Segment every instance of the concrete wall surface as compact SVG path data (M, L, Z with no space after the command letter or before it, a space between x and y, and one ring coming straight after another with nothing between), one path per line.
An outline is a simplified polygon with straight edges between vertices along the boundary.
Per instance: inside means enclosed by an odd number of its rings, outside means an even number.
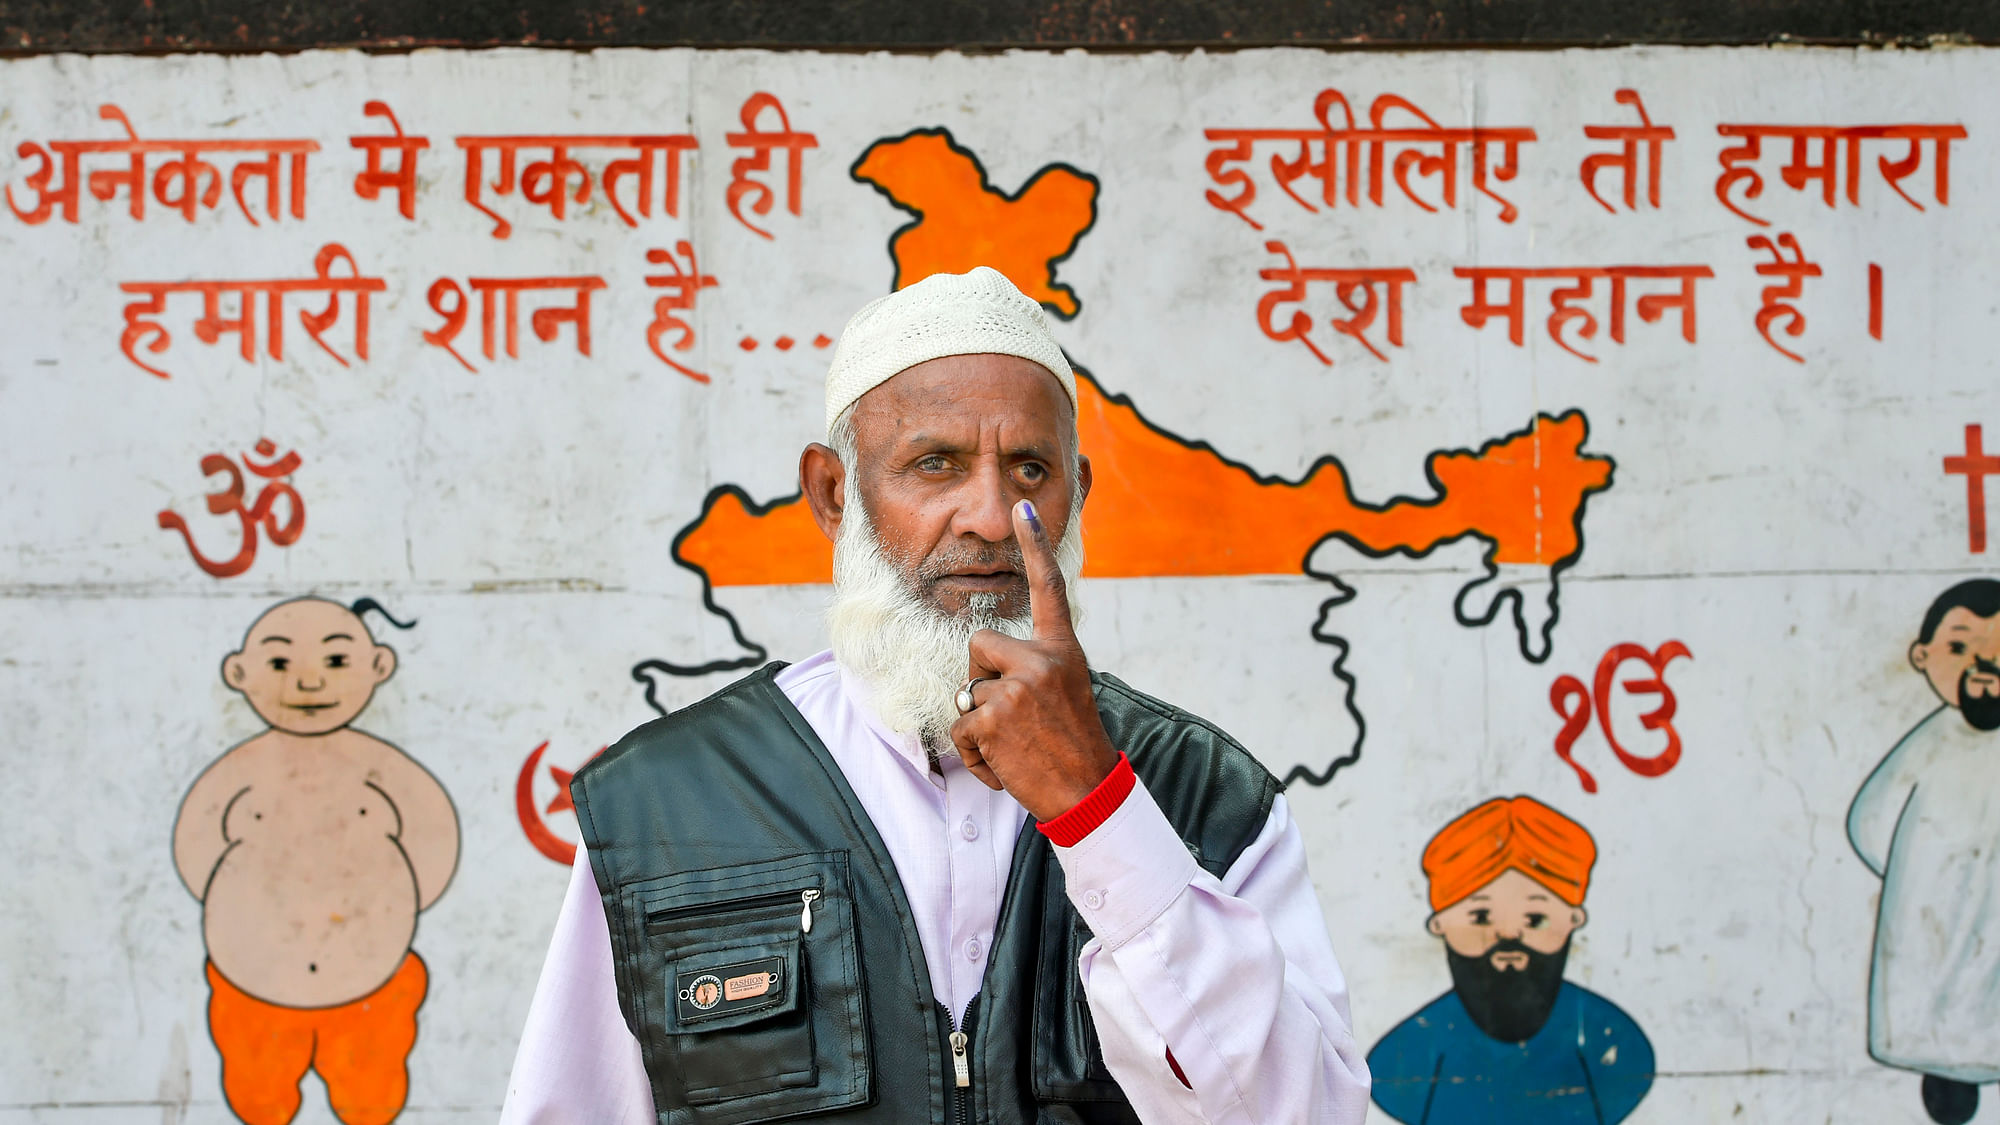
M415 1122L490 1121L498 1107L577 838L562 782L605 743L763 663L823 648L828 550L796 499L798 450L822 436L822 384L834 337L861 303L933 272L993 264L1046 306L1080 377L1081 434L1098 480L1087 510L1084 641L1095 663L1230 730L1286 781L1365 1048L1375 1046L1383 1116L1422 1121L1410 1088L1483 1082L1487 1121L1924 1122L1921 1089L1991 1123L2000 1068L2000 555L1987 487L1999 473L2000 67L1990 49L1647 48L1559 51L890 54L698 49L26 57L0 62L0 560L0 700L10 721L7 908L0 922L0 1124L261 1120L331 1121L344 1083ZM1529 947L1605 1029L1589 1051L1481 1030L1545 1002L1534 990L1459 996L1440 931L1487 875L1423 856L1470 838L1555 897ZM303 1070L295 1045L345 1035L388 1047L353 1071ZM1536 1084L1571 1057L1585 1075L1621 1074L1619 1095ZM1480 1016L1444 1038L1412 1013L1448 999Z

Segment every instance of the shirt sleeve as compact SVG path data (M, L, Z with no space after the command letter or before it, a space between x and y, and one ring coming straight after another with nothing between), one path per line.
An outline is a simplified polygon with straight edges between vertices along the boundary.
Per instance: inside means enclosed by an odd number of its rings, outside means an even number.
M1141 783L1097 829L1072 848L1056 848L1071 900L1095 936L1085 945L1077 965L1107 1065L1142 1121L1156 1122L1360 1124L1370 1099L1368 1069L1352 1034L1346 987L1306 870L1303 844L1282 795L1275 800L1264 828L1219 880L1201 868ZM1169 1055L1186 1076L1186 1085L1175 1076Z
M606 918L586 852L581 845L519 1045L500 1119L502 1125L652 1125L656 1120L651 1091L638 1043L620 1012Z
M1885 877L1890 848L1898 824L1919 781L1921 749L1932 743L1935 734L1929 729L1936 716L1935 712L1902 738L1869 775L1851 805L1847 822L1850 843L1863 861L1877 877Z
M1590 1033L1580 1052L1602 1120L1613 1125L1630 1115L1650 1090L1655 1073L1655 1056L1649 1040L1631 1016L1609 1001L1593 995L1586 997L1585 1012Z

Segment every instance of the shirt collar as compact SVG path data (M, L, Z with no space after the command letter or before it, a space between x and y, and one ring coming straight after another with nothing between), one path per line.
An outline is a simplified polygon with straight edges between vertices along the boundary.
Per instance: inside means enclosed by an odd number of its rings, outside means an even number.
M842 696L869 731L883 746L903 761L905 765L937 784L943 784L938 772L932 769L930 755L915 732L896 732L887 726L873 702L873 691L865 680L836 661L832 661L838 672ZM940 760L941 769L949 769L952 764L963 765L954 759Z

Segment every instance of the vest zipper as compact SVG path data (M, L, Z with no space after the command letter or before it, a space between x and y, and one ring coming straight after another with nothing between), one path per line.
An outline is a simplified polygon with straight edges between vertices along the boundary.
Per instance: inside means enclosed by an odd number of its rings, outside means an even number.
M802 933L810 933L812 926L812 904L823 896L819 888L809 888L799 892L789 891L775 892L716 903L702 903L651 912L644 917L648 926L687 916L729 913L792 901L801 903L800 927Z
M937 1008L946 1018L946 1025L950 1030L945 1040L951 1057L952 1076L947 1095L952 1107L951 1120L957 1125L970 1125L972 1118L971 1042L980 996L975 996L968 1004L962 1020L954 1017L948 1008L940 1003Z
M969 1088L971 1083L969 1059L967 1053L968 1038L963 1031L953 1031L949 1037L954 1069L956 1088Z

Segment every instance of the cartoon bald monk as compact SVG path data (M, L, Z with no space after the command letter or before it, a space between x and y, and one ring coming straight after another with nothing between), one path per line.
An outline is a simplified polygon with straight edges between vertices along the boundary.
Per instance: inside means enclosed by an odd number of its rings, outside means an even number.
M211 1035L222 1057L224 1097L247 1125L286 1125L301 1104L300 1083L308 1067L320 1072L333 1111L345 1125L385 1125L399 1115L408 1093L407 1063L428 981L425 965L411 948L418 913L436 901L455 872L459 846L458 820L447 793L433 776L402 750L350 726L398 666L394 649L375 642L360 615L382 607L366 598L349 607L315 597L279 603L260 617L221 668L224 683L242 695L270 728L225 752L198 777L182 802L174 830L174 857L182 880L203 906Z
M1597 849L1588 831L1559 812L1527 796L1491 799L1455 819L1431 840L1421 862L1430 886L1429 933L1442 939L1454 987L1391 1030L1368 1054L1374 1099L1390 1116L1409 1125L1529 1125L1612 1125L1630 1114L1650 1089L1655 1061L1650 1042L1630 1016L1601 995L1562 979L1572 936L1588 920L1583 904Z

